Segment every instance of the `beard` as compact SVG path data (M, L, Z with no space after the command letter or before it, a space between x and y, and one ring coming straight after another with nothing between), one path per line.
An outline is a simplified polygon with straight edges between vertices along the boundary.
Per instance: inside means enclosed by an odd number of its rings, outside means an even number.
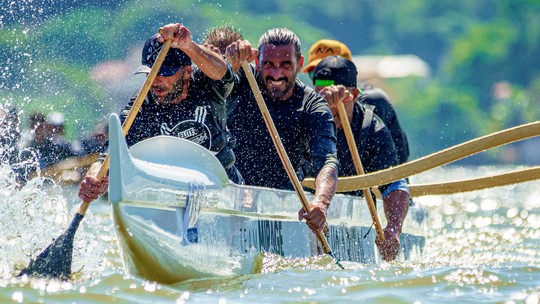
M264 85L264 90L269 97L275 101L276 101L280 100L292 90L294 86L295 82L294 78L290 79L285 77L278 78L277 81L281 81L281 80L285 81L285 87L282 91L281 89L276 87L272 87L268 82L271 81L275 81L277 80L272 77L268 76L265 78Z
M184 89L184 85L186 81L184 78L180 77L171 87L170 92L164 97L159 97L154 94L154 86L150 91L150 93L154 100L159 104L164 105L171 104L176 98L182 94ZM165 88L162 86L158 86L155 88L162 90Z

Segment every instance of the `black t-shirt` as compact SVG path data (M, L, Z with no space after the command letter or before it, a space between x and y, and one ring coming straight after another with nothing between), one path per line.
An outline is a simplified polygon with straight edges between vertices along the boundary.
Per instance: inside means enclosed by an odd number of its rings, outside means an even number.
M336 157L336 135L335 126L329 107L324 99L297 79L292 96L286 100L275 101L262 93L271 116L293 167L297 170L306 160L306 156L310 156L316 175L325 164L338 169L339 164ZM231 100L236 103L228 120L228 126L236 141L235 151L237 158L237 166L245 180L246 184L251 185L282 189L292 189L292 185L283 166L275 147L243 70L238 71L232 96Z
M161 105L155 102L150 93L143 103L131 127L126 136L126 141L129 147L142 140L159 135L170 135L190 140L204 147L213 152L225 168L230 168L234 163L234 153L228 148L226 128L226 112L225 101L234 79L230 64L224 77L220 80L213 80L208 77L199 69L195 67L189 85L187 98L176 104ZM125 120L136 98L136 93L128 105L121 113L120 117L122 122Z
M368 88L370 89L365 89L359 99L362 102L374 106L375 108L374 112L380 117L390 132L396 148L399 164L406 162L409 156L409 147L406 135L400 125L395 111L386 94L381 89Z
M373 114L369 124L369 128L362 129L362 126L366 110L363 104L357 101L354 105L353 119L350 123L360 158L363 166L366 173L373 172L388 168L398 164L397 152L389 130L377 115ZM338 156L341 165L340 172L340 176L352 176L357 174L347 142L344 130L339 128L338 133L338 142L337 146ZM382 193L390 185L383 185L379 187ZM358 191L353 193L359 195L362 191Z

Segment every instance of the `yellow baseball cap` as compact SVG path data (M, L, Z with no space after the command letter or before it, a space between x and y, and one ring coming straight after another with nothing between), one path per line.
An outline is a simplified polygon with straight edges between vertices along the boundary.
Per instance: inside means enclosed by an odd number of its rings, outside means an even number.
M306 66L303 71L305 73L313 71L319 62L323 59L329 56L336 55L340 56L352 61L352 55L350 49L344 44L336 40L327 39L323 39L318 41L310 47L308 55L308 62Z

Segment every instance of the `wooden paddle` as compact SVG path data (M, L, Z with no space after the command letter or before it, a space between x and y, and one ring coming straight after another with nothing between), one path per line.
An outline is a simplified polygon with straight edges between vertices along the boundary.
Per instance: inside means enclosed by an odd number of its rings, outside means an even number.
M466 192L475 191L496 187L531 181L538 179L540 179L540 166L536 166L528 168L482 177L452 181L409 185L409 195L412 197L439 195L447 195ZM381 192L376 189L373 191L377 198L382 198Z
M421 158L387 169L359 176L343 177L339 178L337 192L347 192L376 186L382 184L386 184L393 181L420 173L455 161L492 148L540 135L540 121L537 121L490 134L443 150ZM314 179L310 178L303 180L302 185L314 189Z
M74 174L75 175L68 174L66 179L66 173L71 173L75 172L78 173L79 170L86 169L92 165L99 157L99 153L92 153L81 156L76 156L67 158L59 162L49 166L41 170L41 176L44 177L50 178L54 180L59 183L65 184L78 183L82 180L80 174ZM32 173L30 178L34 178L38 176L37 172Z
M483 177L448 182L440 183L421 184L411 185L410 188L410 195L414 197L433 195L439 195L460 193L507 185L540 179L540 166L536 166L530 168Z
M91 202L83 202L80 204L79 208L67 230L43 251L24 269L20 272L19 276L27 274L32 275L43 276L62 279L69 279L71 275L71 267L74 235ZM170 39L165 41L153 66L129 112L122 126L123 134L127 134L157 74L171 46L172 40ZM98 180L102 180L106 175L109 167L109 155L107 155L96 177Z
M242 67L244 70L262 115L270 134L270 136L274 144L288 176L301 202L303 208L306 212L310 210L310 204L292 165L275 126L259 88L255 78L247 61L242 61ZM323 247L324 252L334 258L338 266L343 269L343 267L338 260L333 254L323 231L318 231L316 234Z
M352 131L344 105L342 101L338 101L338 111L347 142L355 167L356 171L358 175L364 175L364 170L359 154ZM368 188L362 190L368 206L372 219L375 224L376 230L378 236L381 241L385 241L385 238L383 229L378 218L375 203L371 194Z

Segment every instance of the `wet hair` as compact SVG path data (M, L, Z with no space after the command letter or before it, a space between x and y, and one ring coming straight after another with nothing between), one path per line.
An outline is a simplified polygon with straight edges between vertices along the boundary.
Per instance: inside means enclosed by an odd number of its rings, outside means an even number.
M43 113L37 112L35 112L31 114L29 120L29 126L31 129L35 129L37 126L42 124L45 123L46 119L45 115Z
M300 41L295 33L290 30L286 28L275 28L269 30L262 35L260 39L258 48L260 57L262 48L267 45L279 46L288 45L293 45L295 49L296 57L299 61L302 55L301 50L301 45Z
M218 48L223 56L227 46L234 42L238 40L242 40L243 36L232 26L218 26L220 27L215 27L209 30L206 38L203 43L211 45Z

